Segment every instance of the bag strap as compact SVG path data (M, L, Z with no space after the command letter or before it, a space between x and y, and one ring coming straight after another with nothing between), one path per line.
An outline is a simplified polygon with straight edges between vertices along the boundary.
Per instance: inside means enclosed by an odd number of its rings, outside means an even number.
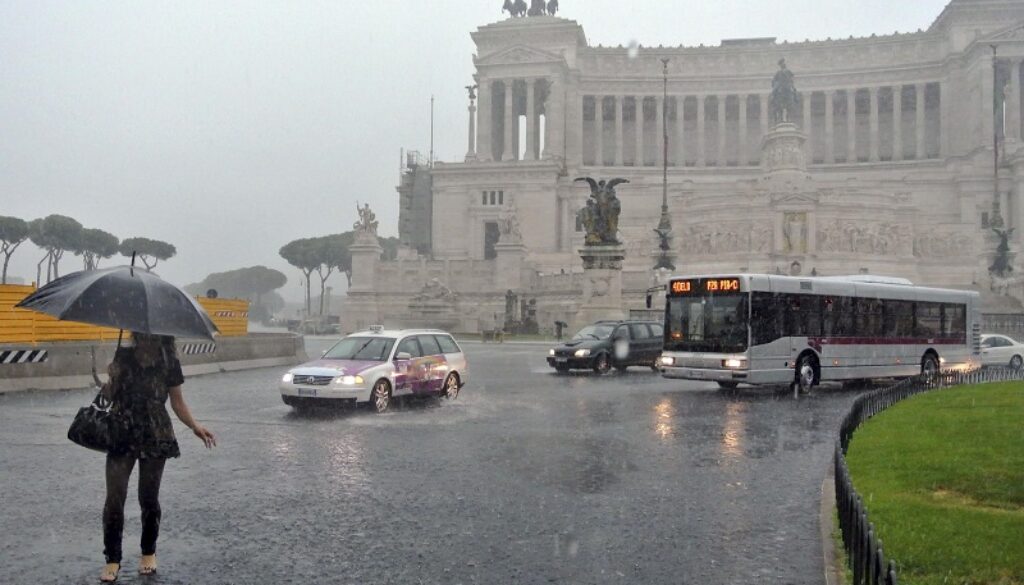
M101 390L96 396L92 402L95 406L103 410L109 409L112 405L112 400L104 395Z

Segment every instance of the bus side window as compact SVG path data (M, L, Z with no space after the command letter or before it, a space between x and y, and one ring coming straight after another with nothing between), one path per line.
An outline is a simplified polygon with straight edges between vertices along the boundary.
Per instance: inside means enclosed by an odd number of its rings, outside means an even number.
M915 337L936 337L940 335L941 329L941 304L933 302L917 302L915 312L915 322L914 333Z
M966 333L966 308L964 305L952 304L944 304L944 336L956 339L965 339Z
M752 297L752 305L751 330L754 344L761 344L768 343L777 339L784 334L782 327L785 307L781 306L781 300L778 295L765 292L753 292Z
M824 301L824 327L826 335L841 337L844 336L852 336L854 333L853 329L854 307L853 299L848 297L827 297Z
M886 337L895 338L910 337L913 333L913 304L908 301L886 300L883 307L884 323L884 332Z

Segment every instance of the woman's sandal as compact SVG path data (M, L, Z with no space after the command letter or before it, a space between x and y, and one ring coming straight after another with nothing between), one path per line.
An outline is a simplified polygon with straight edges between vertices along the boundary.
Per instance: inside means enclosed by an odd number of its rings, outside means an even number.
M139 575L151 575L156 573L157 569L157 563L155 554L153 555L142 555L139 564Z
M120 568L120 563L107 563L102 570L100 577L101 582L109 583L114 582L118 579L118 575Z

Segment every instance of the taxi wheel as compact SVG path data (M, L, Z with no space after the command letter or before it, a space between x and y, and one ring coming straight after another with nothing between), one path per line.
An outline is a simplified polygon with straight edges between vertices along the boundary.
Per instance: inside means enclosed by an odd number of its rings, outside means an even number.
M390 385L387 381L382 379L373 386L372 401L374 408L377 413L384 413L389 409L391 402L391 389Z
M446 398L452 400L458 397L460 388L459 385L459 379L457 375L453 373L450 373L445 380L443 388L443 393Z

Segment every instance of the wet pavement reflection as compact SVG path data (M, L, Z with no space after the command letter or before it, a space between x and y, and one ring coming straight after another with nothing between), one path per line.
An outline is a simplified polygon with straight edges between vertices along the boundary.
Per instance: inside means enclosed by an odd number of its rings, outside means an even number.
M127 556L120 583L547 583L822 583L823 571L818 533L819 489L827 469L839 419L857 392L829 388L795 400L786 388L721 391L709 384L666 380L642 367L602 376L585 373L557 375L543 363L546 346L467 344L473 378L457 400L405 399L384 416L357 408L297 413L281 403L277 389L281 368L191 378L184 385L193 411L218 437L219 447L209 453L181 425L175 426L184 455L168 463L161 496L164 513L159 551L161 574L144 581L135 574L135 556ZM18 583L94 583L101 564L100 512L103 500L103 456L72 445L63 437L76 409L91 397L87 391L0 396L0 523L8 534L0 542L0 562ZM126 552L138 539L139 511L131 499L126 509ZM308 352L316 356L326 342L312 339Z

